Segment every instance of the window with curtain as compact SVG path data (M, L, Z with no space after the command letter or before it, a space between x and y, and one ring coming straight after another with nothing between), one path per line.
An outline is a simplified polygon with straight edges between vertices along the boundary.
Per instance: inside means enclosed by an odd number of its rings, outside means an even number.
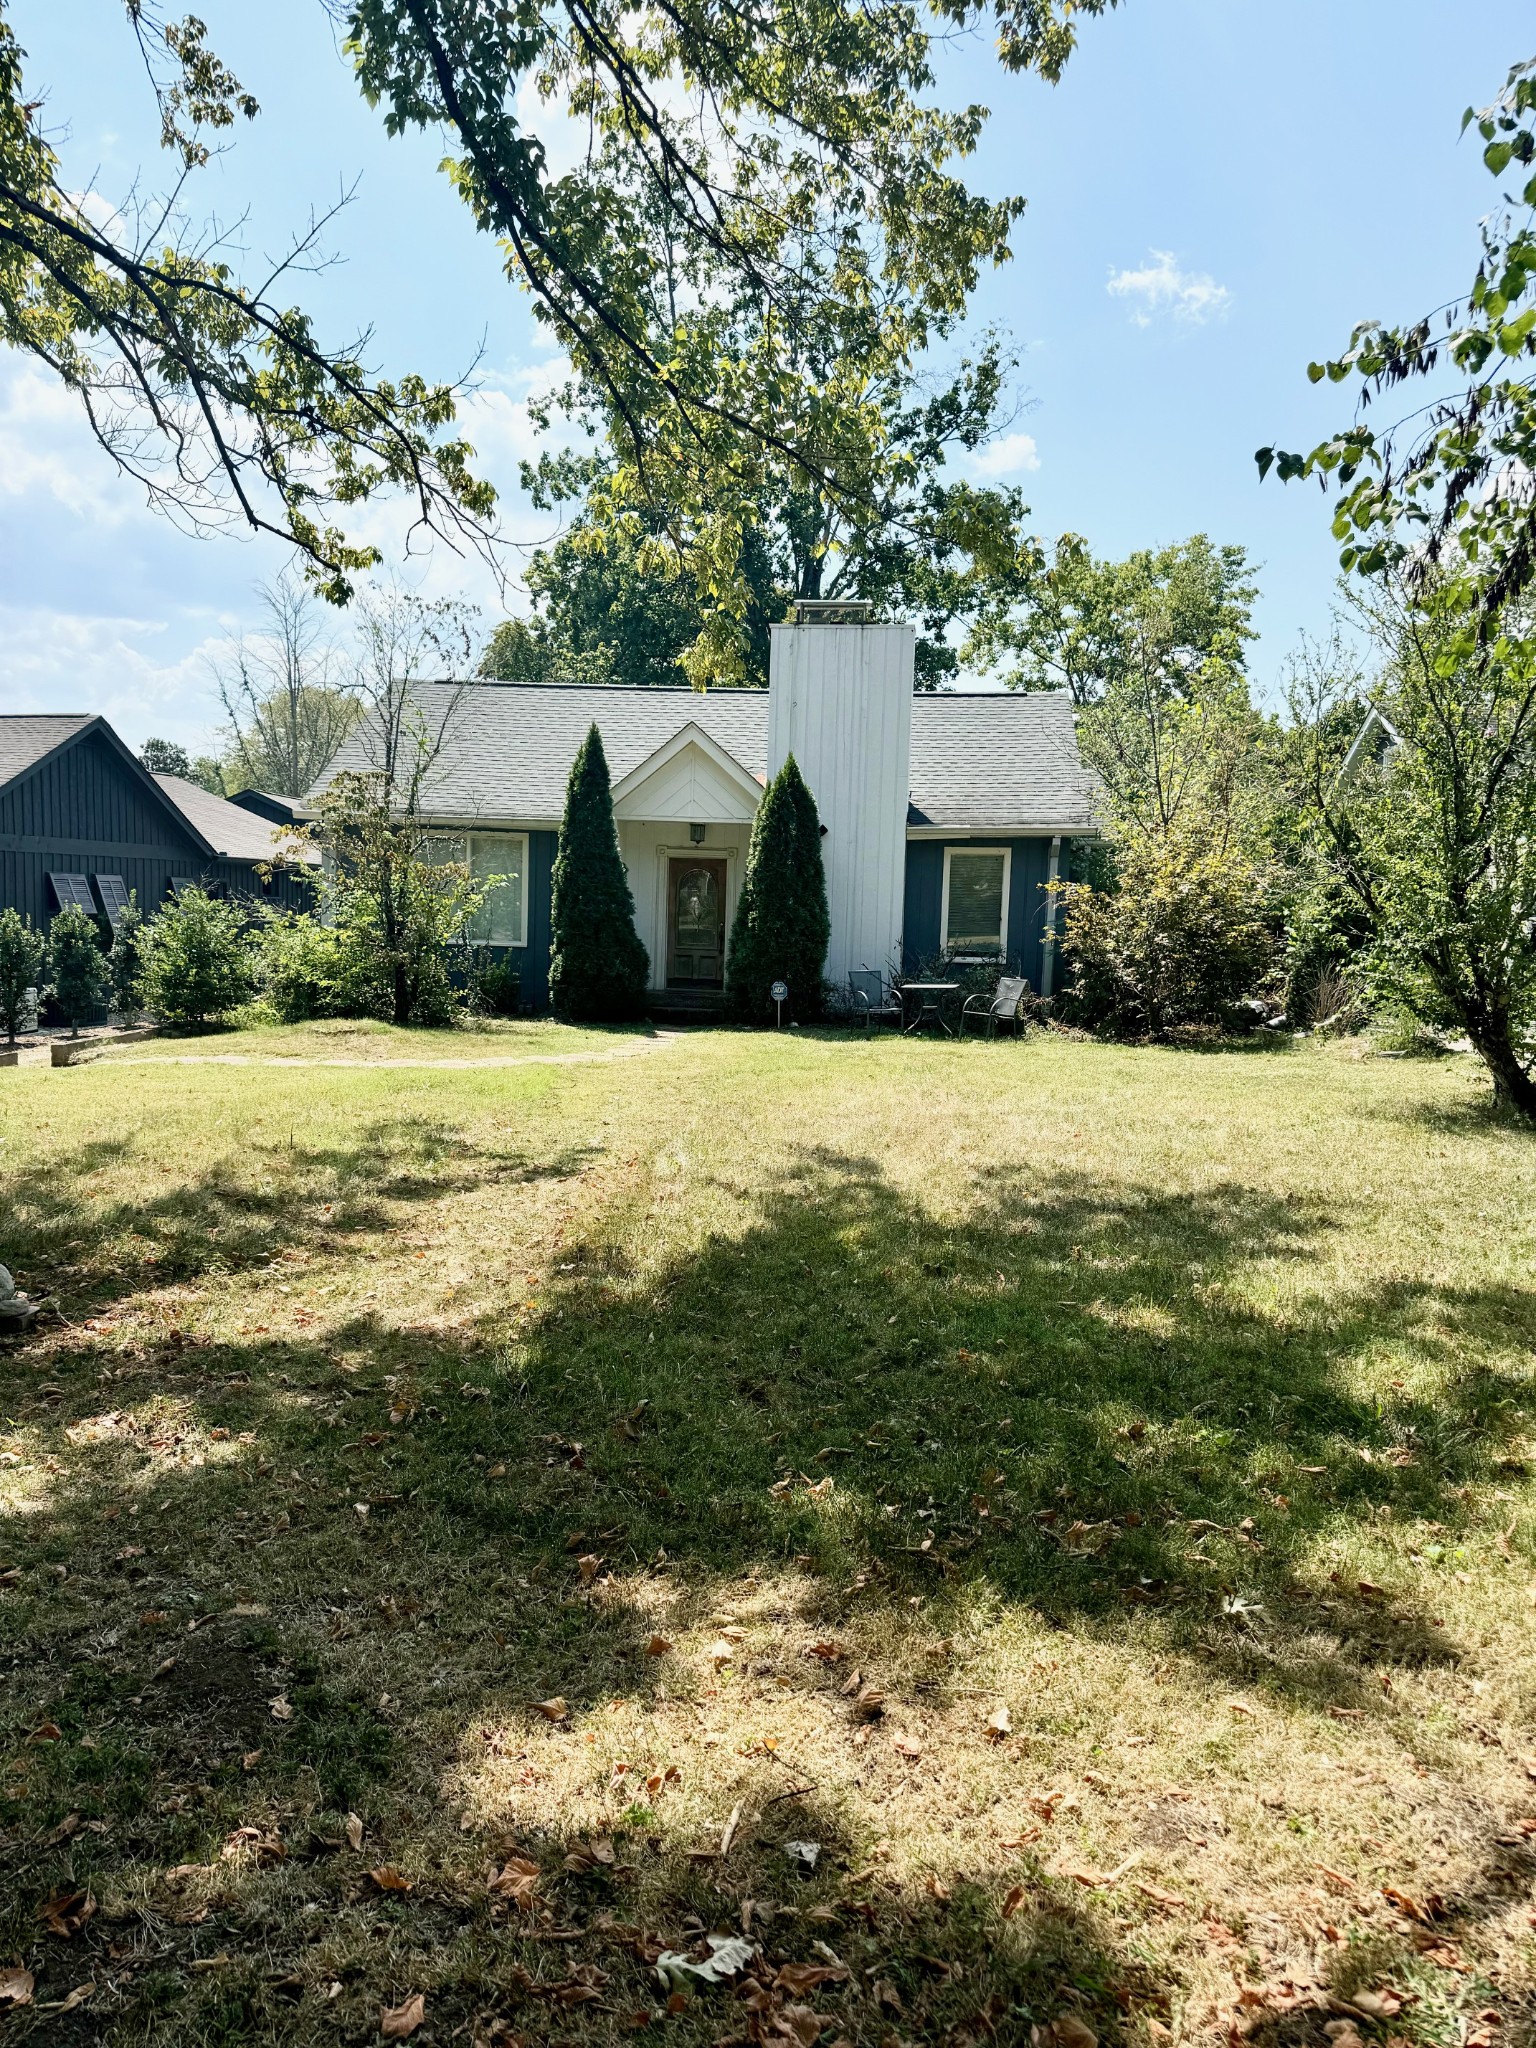
M469 870L476 887L489 884L488 893L467 924L466 935L475 943L517 948L526 944L525 920L527 836L474 834L469 839Z
M947 850L946 863L944 948L948 953L999 955L1006 953L1006 918L1009 882L1010 849L954 848Z

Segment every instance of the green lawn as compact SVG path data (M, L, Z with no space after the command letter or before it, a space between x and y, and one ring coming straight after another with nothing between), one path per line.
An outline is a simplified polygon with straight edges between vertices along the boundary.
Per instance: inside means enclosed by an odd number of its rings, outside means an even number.
M936 2043L1219 2040L1327 2045L1323 2025L1440 2048L1517 2043L1531 2023L1536 1856L1535 1139L1491 1121L1473 1064L1358 1058L1348 1049L1204 1054L1121 1050L1036 1034L1020 1046L696 1033L606 1061L456 1069L138 1063L0 1072L0 1256L50 1308L37 1337L0 1355L0 2009L13 1965L37 1979L7 2042L376 2042L382 2009L425 1998L417 2043L601 2042ZM653 1962L710 1931L748 1933L757 1954L736 1986L695 1985L671 2014ZM587 1035L520 1027L530 1051L591 1050ZM348 1040L360 1059L419 1056L381 1031ZM784 1845L819 1844L808 1873Z
M206 1033L170 1034L110 1050L116 1059L215 1060L222 1062L302 1059L336 1064L379 1061L444 1063L449 1061L500 1060L614 1050L622 1042L653 1036L650 1026L578 1029L545 1019L486 1019L470 1022L454 1030L398 1029L375 1021L330 1020L290 1026L264 1025Z

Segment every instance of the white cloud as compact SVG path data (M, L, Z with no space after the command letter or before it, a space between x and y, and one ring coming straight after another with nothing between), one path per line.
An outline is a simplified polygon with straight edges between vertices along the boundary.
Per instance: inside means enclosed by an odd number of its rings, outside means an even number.
M132 617L93 616L34 606L0 605L0 633L6 647L5 710L21 712L78 712L104 715L123 738L135 747L151 734L177 740L196 752L206 749L220 714L211 681L211 659L228 647L223 633L203 634L192 646L168 626Z
M974 452L969 459L969 467L978 475L998 477L1036 470L1040 467L1035 438L1026 433L1014 432L1000 437Z
M1156 316L1165 313L1184 324L1201 325L1214 318L1224 318L1230 307L1231 293L1207 274L1181 270L1173 253L1153 249L1145 266L1111 273L1107 287L1108 293L1132 302L1132 320L1137 326L1148 327Z

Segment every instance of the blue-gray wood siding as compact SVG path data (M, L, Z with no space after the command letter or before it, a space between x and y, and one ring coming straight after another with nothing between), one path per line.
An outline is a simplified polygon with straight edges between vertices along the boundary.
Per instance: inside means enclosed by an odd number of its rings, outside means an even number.
M529 831L527 885L528 896L527 944L520 948L495 949L499 957L518 973L520 980L520 1002L525 1009L544 1010L549 999L551 880L558 839L556 831Z
M1007 945L1007 960L1038 991L1041 980L1051 839L1047 837L1005 838L949 841L958 848L971 845L1006 846L1012 850ZM909 840L907 844L902 970L910 975L922 962L935 960L942 952L942 908L945 841Z
M312 899L304 878L280 874L266 891L250 862L207 857L169 805L158 800L98 733L91 733L0 792L0 907L14 907L45 928L56 909L46 882L48 872L119 875L147 914L165 902L172 876L189 876L221 895L254 897L300 907Z

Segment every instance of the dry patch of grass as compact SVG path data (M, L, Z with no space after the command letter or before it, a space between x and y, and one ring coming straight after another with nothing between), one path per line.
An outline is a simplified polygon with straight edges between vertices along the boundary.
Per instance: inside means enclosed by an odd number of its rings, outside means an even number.
M39 1335L0 1358L0 1857L0 2001L13 2039L198 2042L377 2040L384 2011L416 2041L904 2042L1228 2039L1350 2048L1348 2031L1442 2048L1515 2042L1530 2019L1536 1796L1532 1689L1533 1147L1487 1119L1466 1068L1291 1055L1180 1055L1058 1043L959 1046L718 1034L606 1065L451 1071L117 1067L14 1074L0 1094L5 1257L50 1307ZM752 1953L732 1982L658 1981L658 1956L744 1935Z

